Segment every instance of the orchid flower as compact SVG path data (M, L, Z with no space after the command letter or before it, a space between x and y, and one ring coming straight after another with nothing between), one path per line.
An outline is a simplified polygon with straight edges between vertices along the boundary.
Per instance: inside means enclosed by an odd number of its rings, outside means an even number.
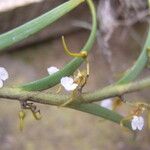
M131 125L133 130L142 130L144 126L144 121L143 117L139 116L133 116L133 119L131 121Z
M65 76L67 77L62 77L61 80L61 85L66 89L64 90L71 91L72 91L76 89L78 85L79 84L74 83L74 82L73 78L69 77Z
M57 72L58 71L60 70L56 67L54 66L47 68L47 72L48 70L49 75L51 75Z
M0 67L0 88L2 88L4 83L3 82L9 78L9 77L8 73L6 69L2 67Z
M112 107L113 103L111 99L107 99L103 100L100 104L101 106L106 108L112 110Z

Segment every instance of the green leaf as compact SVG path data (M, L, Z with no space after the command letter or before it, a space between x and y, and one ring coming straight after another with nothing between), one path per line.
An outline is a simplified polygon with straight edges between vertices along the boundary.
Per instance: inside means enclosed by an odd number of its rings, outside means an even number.
M61 17L66 14L70 11L74 9L75 8L85 0L71 0L67 2L66 2L52 10L26 23L25 24L18 27L10 31L0 35L0 51L4 51L5 49L5 48L9 47L14 44L25 39L30 36L40 31L49 25L53 23Z
M139 57L135 63L131 68L132 69L129 69L125 75L116 83L118 84L123 84L127 83L136 79L137 77L142 71L145 67L147 63L148 59L147 49L150 45L150 30L149 28L147 39L146 37L146 41Z
M121 121L124 117L117 113L113 111L100 106L98 104L94 104L95 103L91 104L74 104L70 106L69 107L74 109L88 113L104 118L104 119L112 121L118 124L120 124ZM130 122L129 121L124 123L124 127L129 128L127 129L132 130Z
M41 79L34 81L30 83L25 84L19 87L25 90L31 91L44 90L54 86L59 83L61 78L64 76L69 76L73 74L84 61L86 59L80 58L74 58L72 61L67 64L59 71L52 75L50 75ZM93 5L91 0L87 0L88 5L89 5L92 16L92 29L89 37L85 45L82 49L83 50L89 52L91 49L94 43L96 37L97 25L96 13L95 10L94 5Z

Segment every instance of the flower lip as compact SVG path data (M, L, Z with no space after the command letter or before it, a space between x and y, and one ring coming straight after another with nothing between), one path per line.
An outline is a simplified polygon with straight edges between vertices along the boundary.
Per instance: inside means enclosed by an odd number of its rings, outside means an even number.
M104 99L100 104L101 106L106 108L112 110L112 104L113 106L112 101L109 97L109 99Z
M60 83L61 81L61 85L66 89L64 90L71 91L72 91L76 89L78 85L79 84L74 83L74 82L73 78L66 76L67 77L62 77Z
M140 130L141 131L143 129L144 125L144 121L143 117L139 116L133 116L133 119L131 121L131 126L133 130Z
M57 72L58 71L60 70L56 67L54 66L47 68L48 74L51 75Z
M3 81L7 80L9 77L8 73L6 69L2 67L0 67L0 79Z

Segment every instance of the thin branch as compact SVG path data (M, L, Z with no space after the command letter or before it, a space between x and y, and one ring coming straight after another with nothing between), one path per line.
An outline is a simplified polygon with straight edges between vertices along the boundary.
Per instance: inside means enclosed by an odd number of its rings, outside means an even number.
M98 101L111 97L120 96L126 93L129 93L144 89L145 88L147 87L148 89L150 86L150 78L146 78L148 79L141 80L136 82L132 82L127 84L120 85L116 85L110 86L107 88L100 89L94 92L86 93L80 95L79 97L75 98L75 101L81 103L89 103ZM14 100L25 101L31 101L44 104L55 105L59 106L60 105L67 101L70 97L71 96L67 95L46 94L42 92L36 92L26 91L16 88L7 88L9 87L0 89L0 98L5 98Z
M110 86L107 88L105 88L101 90L98 90L92 93L87 93L83 94L79 97L76 98L75 101L68 106L66 107L69 107L73 109L85 112L110 120L119 124L123 118L124 117L115 112L102 107L98 105L93 103L91 104L89 104L90 102L99 101L109 97L119 96L124 94L126 93L133 92L139 90L141 90L147 87L150 87L150 78L148 78L137 82L127 83L129 84L117 85ZM59 106L65 102L70 98L68 95L60 95L48 94L41 92L35 92L25 91L21 89L15 88L7 88L9 87L0 89L0 98L6 98L12 100L27 101L31 101L44 104L55 105ZM129 121L125 123L124 126L131 130L131 126L130 121Z

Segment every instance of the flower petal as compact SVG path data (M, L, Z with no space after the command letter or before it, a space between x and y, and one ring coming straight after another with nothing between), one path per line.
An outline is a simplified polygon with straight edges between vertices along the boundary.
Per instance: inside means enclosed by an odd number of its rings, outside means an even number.
M62 77L61 79L61 83L63 87L64 85L64 87L68 85L73 84L74 81L73 80L71 77L65 76L67 77Z
M102 101L100 105L103 107L104 107L111 110L112 108L112 100L110 99L106 99Z
M1 67L0 68L0 79L4 81L7 79L8 79L9 76L7 70L5 68Z
M137 128L139 129L137 130L142 130L144 126L144 121L143 117L140 116L138 119L139 120Z
M0 88L4 87L3 86L3 82L4 81L0 80Z
M138 117L137 116L133 116L133 120L132 118L131 123L132 130L136 130L138 126Z
M75 84L71 84L68 89L68 91L72 91L76 89L78 85L79 84L73 83Z
M66 89L64 90L71 91L72 91L76 89L78 85L79 84L74 83L74 82L73 78L69 77L65 76L67 77L62 77L60 83L61 81L61 85Z
M47 68L47 70L49 74L50 75L51 75L57 72L58 71L60 70L56 67L52 66L52 67Z

